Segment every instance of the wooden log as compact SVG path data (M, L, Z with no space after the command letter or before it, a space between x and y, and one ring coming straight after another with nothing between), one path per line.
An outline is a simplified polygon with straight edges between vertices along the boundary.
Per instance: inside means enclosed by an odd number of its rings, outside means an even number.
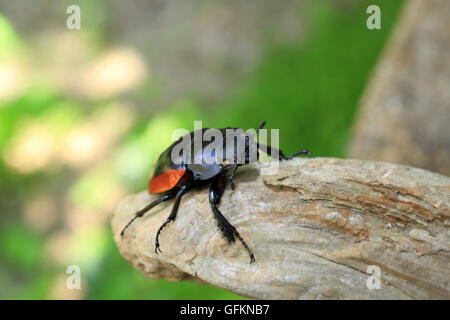
M450 27L450 0L411 0L406 3L405 10L379 62L374 75L361 100L361 108L357 116L349 154L353 158L384 161L406 164L449 175L450 171Z
M236 188L233 192L228 186L219 207L222 213L237 229L255 254L256 262L250 265L248 253L239 242L229 244L218 229L208 201L207 188L190 192L183 199L176 220L165 227L160 236L161 252L156 255L154 243L156 231L169 215L172 202L162 204L135 221L121 238L120 232L136 211L156 198L145 191L128 197L119 205L112 221L112 226L116 242L122 255L146 276L154 278L164 278L171 281L192 280L208 283L247 297L263 299L450 299L450 263L450 178L417 168L380 162L327 158L299 159L281 162L278 172L272 175L261 175L261 168L268 164L249 165L240 169L235 179ZM367 283L371 274L366 273L370 265L380 268L381 289L369 289Z

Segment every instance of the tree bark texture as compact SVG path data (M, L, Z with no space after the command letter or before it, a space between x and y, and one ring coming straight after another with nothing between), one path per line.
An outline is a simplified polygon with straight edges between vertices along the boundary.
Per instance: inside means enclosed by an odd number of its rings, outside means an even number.
M328 158L298 159L280 162L278 173L271 175L261 175L261 168L267 164L250 165L240 168L235 178L236 188L233 192L228 185L219 207L222 213L236 228L255 254L256 262L250 265L248 253L239 242L229 244L218 228L208 201L208 187L193 191L184 196L176 219L164 228L159 238L162 252L156 255L154 241L157 230L169 215L172 201L161 204L133 223L122 238L119 232L138 210L157 197L144 192L127 197L119 206L112 220L112 226L116 242L122 255L146 276L153 278L164 278L171 281L194 280L211 284L250 298L267 299L450 299L450 177L408 166L379 162ZM380 269L381 289L369 289L367 283L370 276L367 272L369 265Z

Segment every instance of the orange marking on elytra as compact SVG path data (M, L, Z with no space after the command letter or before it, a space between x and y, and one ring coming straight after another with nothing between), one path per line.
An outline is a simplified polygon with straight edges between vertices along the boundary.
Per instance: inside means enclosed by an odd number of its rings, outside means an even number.
M180 180L186 171L186 169L170 169L165 171L157 176L150 179L148 185L148 189L150 194L159 193L172 189Z

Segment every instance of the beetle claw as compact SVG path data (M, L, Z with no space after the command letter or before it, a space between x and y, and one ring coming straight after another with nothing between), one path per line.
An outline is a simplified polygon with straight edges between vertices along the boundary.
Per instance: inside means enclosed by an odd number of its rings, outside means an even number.
M158 254L158 249L161 254L163 252L161 251L159 243L157 239L155 241L155 253Z

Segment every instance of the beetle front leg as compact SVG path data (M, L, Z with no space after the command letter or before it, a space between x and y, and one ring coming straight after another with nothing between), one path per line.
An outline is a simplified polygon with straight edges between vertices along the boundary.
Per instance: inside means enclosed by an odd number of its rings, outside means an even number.
M233 190L235 189L235 185L233 181L233 179L235 175L238 168L237 164L234 168L233 173L229 176L227 176L227 180L229 181L232 191Z
M278 160L289 160L297 156L303 154L307 154L310 158L311 154L308 150L304 149L303 149L290 156L285 156L283 152L280 150L271 146L267 145L260 144L258 143L257 147L262 151L273 157L277 156Z
M178 211L182 196L186 190L186 185L184 185L176 194L174 203L171 212L169 216L166 220L161 226L158 230L156 235L155 242L155 253L158 253L158 249L161 252L158 238L160 233L165 226L170 222L174 220L175 220L177 212Z
M221 197L225 191L226 181L227 181L224 175L218 175L213 181L210 188L209 195L209 200L215 217L218 222L218 225L220 229L229 242L235 242L235 238L237 238L248 252L250 256L250 263L253 263L255 260L252 250L248 246L238 232L234 226L230 224L217 208L217 204L219 204Z

